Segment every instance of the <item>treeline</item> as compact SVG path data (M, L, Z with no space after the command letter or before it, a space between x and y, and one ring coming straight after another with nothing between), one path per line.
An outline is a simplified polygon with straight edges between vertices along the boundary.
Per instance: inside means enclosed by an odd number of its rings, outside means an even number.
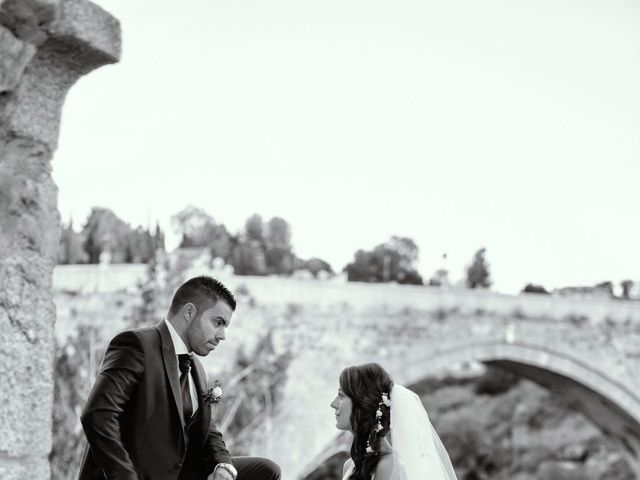
M615 284L611 281L604 281L591 286L573 286L554 289L553 293L562 296L595 296L627 300L638 299L640 293L638 290L638 284L630 279L624 279L619 284L619 294L615 294ZM548 290L543 286L539 284L529 283L523 288L522 292L526 293L547 294L551 294L552 292Z
M67 224L63 222L58 251L58 264L98 264L101 260L113 263L146 263L153 257L158 249L165 251L164 234L157 223L153 231L140 227L132 227L119 218L110 209L95 207L91 211L86 222L80 231L76 231L71 218Z
M208 248L213 258L221 258L227 264L232 266L236 275L290 275L297 271L306 270L316 277L320 275L333 275L333 269L327 261L319 258L302 259L295 254L291 239L292 235L291 227L287 221L279 217L274 217L266 221L258 213L249 217L239 232L231 233L223 223L218 223L206 210L193 206L189 206L171 218L172 227L181 239L179 246L183 248L193 247Z
M208 248L212 258L220 258L239 275L290 275L302 271L315 277L325 278L336 274L328 261L316 257L304 259L297 256L292 242L292 228L284 218L276 217L266 220L257 214L250 216L239 231L233 232L203 209L193 206L189 206L171 217L172 228L180 239L179 248ZM76 231L71 220L62 226L58 258L58 264L98 263L102 261L110 263L146 263L159 251L165 251L165 234L157 223L154 228L132 227L107 208L93 207L81 231ZM355 252L352 261L341 269L348 281L379 283L393 282L403 284L446 286L450 285L449 272L445 269L438 269L426 282L417 269L420 249L413 239L393 235L390 239L369 249L360 249ZM629 279L619 284L620 295L615 295L613 283L609 281L586 287L569 287L554 289L554 294L570 296L603 296L613 298L634 299L639 297L638 285ZM485 248L480 248L475 253L465 269L464 276L456 285L472 289L488 289L493 283ZM551 294L543 285L529 282L522 291L528 293Z
M208 248L212 258L221 258L225 264L232 266L236 275L291 275L299 271L306 271L315 277L325 277L334 275L334 270L327 261L316 257L304 259L297 256L292 242L292 228L284 218L276 217L266 220L257 214L250 216L240 231L232 232L222 223L217 222L211 214L196 206L189 206L171 217L171 226L180 239L179 248ZM81 230L76 231L71 220L62 227L58 259L58 264L98 263L102 261L113 263L147 263L158 251L165 251L165 234L156 223L154 231L140 227L133 228L107 208L94 207ZM369 250L361 249L355 252L353 260L342 269L348 281L371 282L391 282L420 285L425 283L417 268L419 249L415 241L407 237L392 236L388 241L379 244ZM470 288L488 288L491 284L489 266L485 259L485 249L479 249L466 271L466 286ZM446 285L448 272L439 269L427 283L431 285Z

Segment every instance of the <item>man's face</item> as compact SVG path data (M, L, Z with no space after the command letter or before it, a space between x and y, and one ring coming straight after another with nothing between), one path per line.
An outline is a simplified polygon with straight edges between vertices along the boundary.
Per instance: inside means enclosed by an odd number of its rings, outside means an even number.
M220 342L226 338L226 330L230 324L233 311L229 305L223 300L220 300L196 316L197 317L188 324L186 335L187 347L198 355L205 356L215 349Z

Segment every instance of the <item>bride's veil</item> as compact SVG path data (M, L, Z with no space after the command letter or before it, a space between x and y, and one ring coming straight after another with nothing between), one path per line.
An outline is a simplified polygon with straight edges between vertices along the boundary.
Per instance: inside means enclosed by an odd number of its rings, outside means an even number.
M393 469L391 480L458 480L448 455L429 419L428 415L417 395L404 387L394 384L391 394L390 438L393 451Z

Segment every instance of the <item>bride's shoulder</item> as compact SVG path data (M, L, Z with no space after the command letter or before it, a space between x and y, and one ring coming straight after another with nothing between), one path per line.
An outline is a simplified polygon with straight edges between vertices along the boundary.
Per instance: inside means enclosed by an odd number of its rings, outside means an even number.
M375 476L375 480L388 480L391 478L393 467L393 454L387 454L381 456L376 467Z

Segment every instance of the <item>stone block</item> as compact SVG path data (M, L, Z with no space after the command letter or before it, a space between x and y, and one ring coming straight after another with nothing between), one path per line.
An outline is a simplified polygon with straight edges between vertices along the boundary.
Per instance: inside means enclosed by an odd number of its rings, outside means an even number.
M108 13L86 0L66 0L61 3L59 17L50 27L49 37L39 47L36 54L25 70L21 84L8 103L4 119L8 130L14 136L30 138L42 142L54 151L57 146L60 119L63 103L69 89L80 77L101 66L118 61L120 54L120 31L119 22Z
M36 49L33 45L17 39L9 30L4 27L0 26L0 51L2 54L0 57L0 94L15 89L22 77L23 72L26 66L31 60L35 53Z
M50 32L52 37L73 39L83 44L83 50L92 51L98 62L92 69L105 64L117 62L121 54L121 38L119 21L110 14L98 6L86 0L64 0L61 5L61 13L58 20L53 24Z
M31 479L44 480L50 478L49 465L46 459L37 460L25 459L7 459L0 456L0 478L3 480L24 480Z
M38 45L46 40L47 36L47 27L58 17L60 0L5 0L0 3L0 24L10 27L11 31L20 39L31 44Z
M50 478L48 459L51 447L52 426L54 338L55 309L51 289L52 271L56 261L61 219L57 210L57 189L51 177L51 159L56 146L62 105L68 90L79 77L102 65L117 61L120 54L120 32L118 22L105 12L89 2L78 0L0 0L0 149L0 406L0 480Z

